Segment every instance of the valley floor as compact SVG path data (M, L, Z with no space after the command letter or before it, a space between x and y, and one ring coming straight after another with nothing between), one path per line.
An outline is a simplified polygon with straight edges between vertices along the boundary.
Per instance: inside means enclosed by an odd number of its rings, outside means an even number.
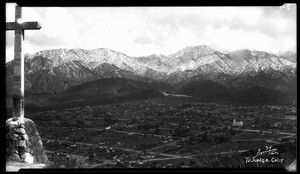
M278 168L284 168L296 159L296 131L297 127L296 120L296 111L294 107L284 106L263 106L239 105L231 103L203 102L189 97L165 96L146 100L96 106L87 106L48 111L26 112L26 117L35 121L50 161L54 162L52 167L57 168L113 168L117 167L136 168L188 168L192 167L201 168L232 168L255 168L259 167ZM243 126L232 126L233 119L243 122ZM266 152L272 150L273 154Z

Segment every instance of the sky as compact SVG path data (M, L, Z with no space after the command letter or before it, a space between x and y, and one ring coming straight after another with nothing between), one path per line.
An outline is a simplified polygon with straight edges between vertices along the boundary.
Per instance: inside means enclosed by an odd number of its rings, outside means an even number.
M74 48L91 49L102 48L106 48L124 53L129 56L147 56L153 54L162 54L167 55L172 54L188 46L207 45L216 50L225 51L233 51L241 49L259 50L270 52L276 54L287 51L296 51L296 4L286 4L282 6L268 6L210 7L100 7L22 7L23 21L39 21L43 27L39 30L26 30L23 45L23 53L34 53L45 49ZM13 59L14 31L6 31L6 62ZM6 22L14 22L15 3L6 3Z

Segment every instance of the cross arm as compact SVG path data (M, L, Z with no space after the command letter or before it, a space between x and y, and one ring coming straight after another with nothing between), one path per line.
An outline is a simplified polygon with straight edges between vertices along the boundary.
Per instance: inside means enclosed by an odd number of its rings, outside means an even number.
M41 24L38 22L26 22L22 24L22 29L31 30L41 29Z
M25 22L21 24L20 24L22 29L27 30L34 30L41 29L41 24L38 22ZM7 22L6 25L6 30L15 30L16 26L15 28L16 23L14 22Z

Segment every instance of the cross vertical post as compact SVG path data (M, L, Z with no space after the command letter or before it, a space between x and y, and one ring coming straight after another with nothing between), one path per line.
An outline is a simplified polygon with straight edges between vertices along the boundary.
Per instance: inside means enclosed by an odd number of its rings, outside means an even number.
M22 8L17 5L16 4L15 11L15 28L14 49L14 64L13 85L13 116L15 117L19 117L22 121L24 118L24 58L22 52L22 29L20 23L22 19Z

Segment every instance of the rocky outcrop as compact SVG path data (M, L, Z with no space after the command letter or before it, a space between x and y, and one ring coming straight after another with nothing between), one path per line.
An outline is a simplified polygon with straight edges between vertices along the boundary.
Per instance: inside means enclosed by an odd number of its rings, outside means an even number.
M48 159L44 151L41 139L38 133L35 125L32 120L26 118L22 119L17 117L12 117L14 118L9 118L6 122L6 162L21 162L30 164L39 163L48 163Z

